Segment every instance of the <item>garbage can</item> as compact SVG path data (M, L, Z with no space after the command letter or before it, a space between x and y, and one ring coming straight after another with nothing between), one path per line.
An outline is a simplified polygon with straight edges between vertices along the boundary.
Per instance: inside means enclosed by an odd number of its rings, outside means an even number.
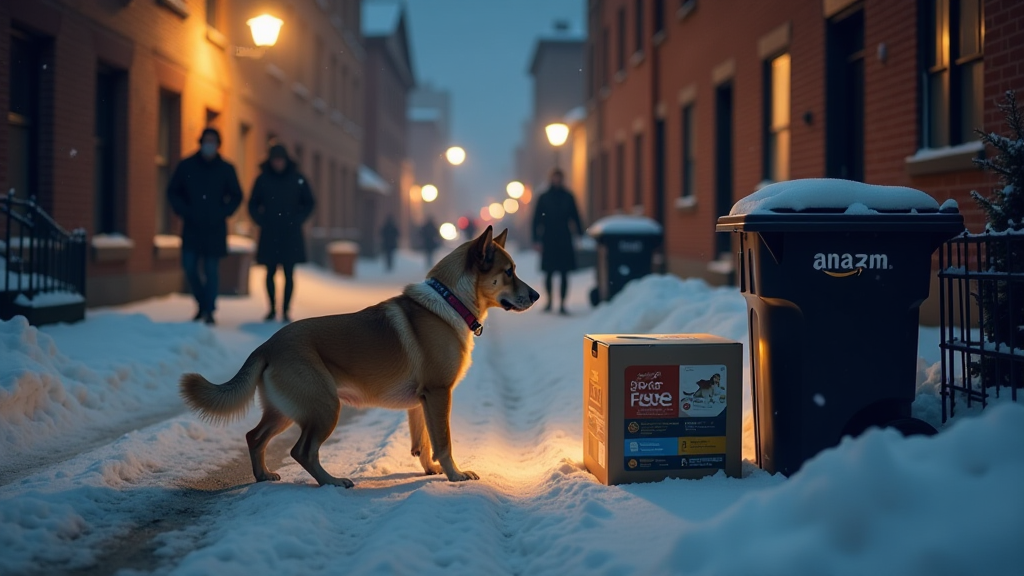
M821 450L834 446L846 435L856 436L871 426L891 426L905 433L935 433L929 424L911 418L911 404L915 397L919 307L928 296L933 252L946 240L964 231L963 219L953 201L939 206L935 200L921 191L900 187L875 186L842 180L815 179L775 183L738 202L728 216L719 217L717 231L738 233L737 281L748 304L749 347L757 464L768 472L790 475Z
M603 301L608 301L618 293L626 283L651 273L654 251L662 244L663 234L661 225L652 219L643 216L627 215L614 215L597 220L587 230L587 234L595 239L597 243L596 279L598 284L590 293L591 304L595 306Z
M350 277L355 276L356 261L359 254L359 246L355 242L347 241L333 241L327 245L327 251L330 257L333 271L337 274Z
M255 243L252 239L242 236L233 234L228 236L228 253L221 261L219 268L219 295L249 296L249 273L254 259Z

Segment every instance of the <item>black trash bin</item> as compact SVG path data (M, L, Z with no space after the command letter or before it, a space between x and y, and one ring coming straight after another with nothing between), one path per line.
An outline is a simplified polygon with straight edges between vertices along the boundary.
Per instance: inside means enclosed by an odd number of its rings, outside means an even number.
M915 395L918 351L919 307L928 296L933 252L946 240L964 231L963 219L954 203L940 205L925 193L907 188L872 186L848 181L819 179L776 183L738 202L730 215L718 219L717 231L738 233L737 280L747 303L757 465L772 473L792 474L819 451L838 444L844 435L858 435L871 426L891 426L906 434L936 432L928 423L911 418L911 404Z
M628 281L640 278L652 272L654 252L662 243L663 235L662 226L652 219L643 216L629 215L614 215L597 220L587 229L587 233L597 241L597 258L596 267L597 285L590 293L591 304L595 306L614 297Z

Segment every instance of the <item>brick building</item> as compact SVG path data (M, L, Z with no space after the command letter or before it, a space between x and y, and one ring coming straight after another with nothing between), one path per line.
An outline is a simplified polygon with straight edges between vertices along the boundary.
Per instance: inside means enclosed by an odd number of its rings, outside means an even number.
M590 191L596 215L620 212L645 214L663 222L666 232L665 254L668 271L720 283L730 281L730 236L714 232L715 221L738 199L773 181L815 177L835 177L922 189L940 200L956 198L971 230L980 231L985 220L968 195L973 188L988 194L994 180L970 163L982 150L971 129L1003 130L995 101L1008 89L1024 90L1024 3L1007 0L775 0L755 2L736 0L590 0L588 6L587 84Z
M364 97L366 105L363 163L387 184L387 190L377 189L378 195L366 194L360 215L365 224L361 244L364 254L375 255L379 229L388 215L394 216L399 227L401 238L409 238L412 227L409 194L413 184L413 170L407 152L408 130L407 110L409 92L415 85L415 80L407 30L407 17L404 5L391 0L376 1L371 0L363 3L362 29L366 50Z
M311 181L319 203L310 227L315 236L345 236L360 224L355 209L357 173L361 161L363 49L361 44L358 0L296 0L291 2L250 0L152 0L89 2L65 0L1 1L0 6L0 110L8 120L0 125L0 187L35 194L43 206L66 228L85 228L91 240L87 295L90 306L112 304L177 291L182 285L175 234L181 227L166 205L164 188L178 160L197 151L200 131L209 124L222 133L221 154L234 165L247 195L270 142L285 143ZM254 45L246 20L265 11L284 20L278 43L258 59L236 56L236 48ZM231 220L231 232L246 235L253 233L243 206Z
M452 168L445 154L451 143L451 96L448 91L439 89L429 84L420 84L409 95L408 114L408 150L413 169L413 185L409 197L409 208L410 222L413 227L423 222L426 216L432 217L435 222L454 222L461 215L458 210L459 204L454 187ZM439 192L436 200L426 203L416 191L422 186L429 184L436 186ZM418 238L413 233L408 245L418 247Z

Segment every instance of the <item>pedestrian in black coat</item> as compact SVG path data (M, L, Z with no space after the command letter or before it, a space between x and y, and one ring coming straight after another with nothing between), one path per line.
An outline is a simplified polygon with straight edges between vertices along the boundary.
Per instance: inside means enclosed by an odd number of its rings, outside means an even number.
M552 277L555 272L561 273L560 314L568 314L565 304L568 288L568 273L576 268L575 250L573 241L574 235L581 234L583 230L574 196L563 185L563 173L559 168L552 172L549 188L539 196L536 203L532 226L532 234L535 248L541 252L541 269L546 273L545 284L547 295L547 303L544 310L549 312L552 308Z
M441 241L439 229L432 217L428 216L420 229L422 245L426 258L427 269L430 269L433 265L433 255Z
M386 270L390 272L393 268L393 258L398 244L398 240L400 233L392 215L388 215L385 222L382 227L381 232L381 237L382 249L384 254Z
M199 309L193 320L203 319L208 324L214 324L213 314L219 287L219 260L227 254L227 218L233 214L242 201L242 193L234 167L219 156L220 136L218 131L207 127L200 137L200 151L180 162L176 168L167 189L167 197L172 210L183 220L182 237L182 264ZM203 260L203 275L199 271L199 260Z
M311 214L315 205L315 200L307 179L301 174L283 146L275 145L270 149L268 159L261 164L261 173L255 181L248 205L250 217L261 228L256 257L257 264L266 265L266 286L270 308L265 320L272 321L276 314L276 292L274 279L278 265L284 270L285 282L282 309L282 321L289 322L289 310L294 287L293 274L295 265L306 261L306 251L302 225Z

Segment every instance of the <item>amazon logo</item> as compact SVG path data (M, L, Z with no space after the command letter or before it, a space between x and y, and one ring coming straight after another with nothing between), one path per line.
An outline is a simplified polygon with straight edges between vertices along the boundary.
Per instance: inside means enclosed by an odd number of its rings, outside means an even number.
M859 276L866 270L887 270L892 268L888 262L888 256L884 254L816 253L814 257L813 268L819 270L830 276L838 278L842 277Z

